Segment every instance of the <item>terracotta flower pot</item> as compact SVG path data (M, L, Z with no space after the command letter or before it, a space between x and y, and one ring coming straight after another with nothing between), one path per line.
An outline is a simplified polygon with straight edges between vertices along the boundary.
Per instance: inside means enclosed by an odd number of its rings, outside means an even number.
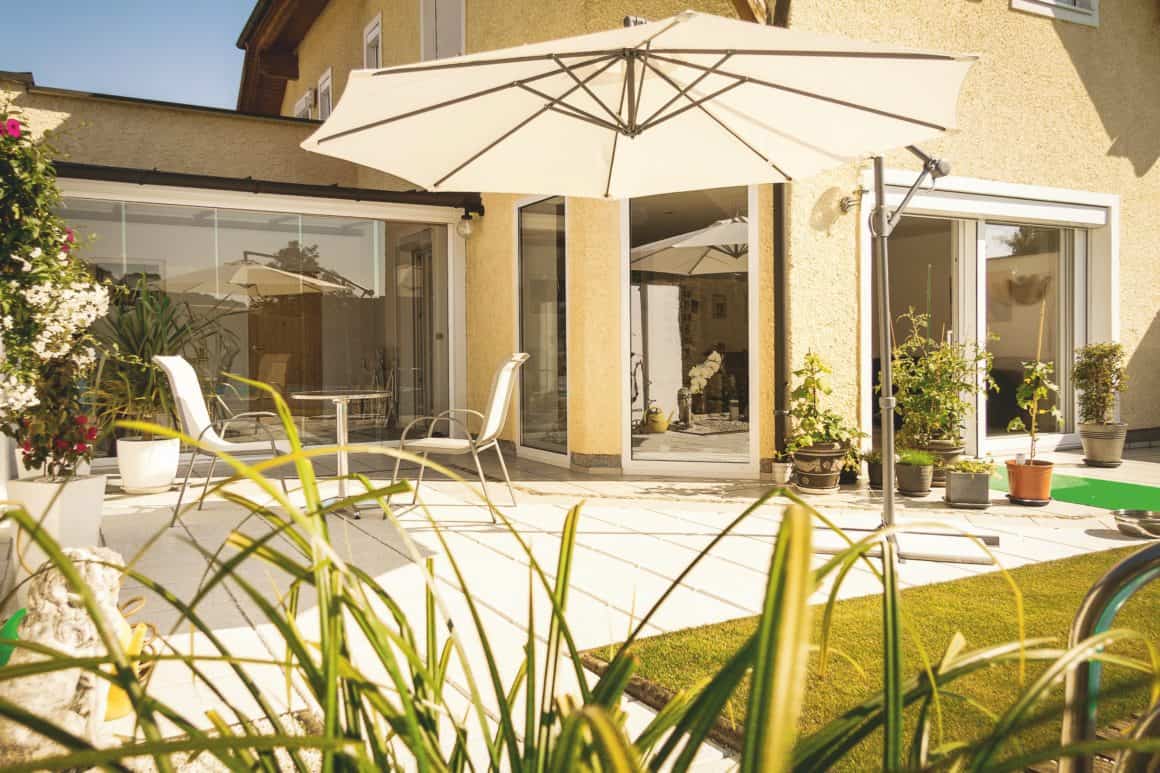
M793 472L794 486L806 493L824 494L835 493L839 488L839 480L846 454L846 449L837 443L815 445L795 451L793 455L794 468Z
M1033 503L1045 503L1051 499L1051 483L1054 464L1049 461L1036 460L1019 465L1016 461L1006 461L1009 484L1010 498L1018 502Z
M930 493L933 470L933 465L915 465L897 464L896 468L897 486L899 493L908 496L924 496Z

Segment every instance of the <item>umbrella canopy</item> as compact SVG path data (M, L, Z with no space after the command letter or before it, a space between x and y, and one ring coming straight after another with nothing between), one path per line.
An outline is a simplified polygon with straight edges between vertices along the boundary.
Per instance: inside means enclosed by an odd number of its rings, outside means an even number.
M634 270L693 276L743 272L747 270L748 240L748 223L746 217L738 217L720 220L704 228L664 239L634 248L630 252L630 267Z
M215 295L219 288L217 282L221 282L220 291L228 295L234 294L234 288L242 288L252 297L263 297L317 293L346 293L350 290L343 285L278 268L249 260L242 260L223 264L220 268L208 268L179 275L166 282L166 291L171 292L202 292Z
M953 127L960 88L973 58L872 44L689 12L664 20L587 35L408 66L352 72L340 102L325 124L303 143L303 148L390 172L429 190L471 190L619 198L802 178L862 157L926 139Z

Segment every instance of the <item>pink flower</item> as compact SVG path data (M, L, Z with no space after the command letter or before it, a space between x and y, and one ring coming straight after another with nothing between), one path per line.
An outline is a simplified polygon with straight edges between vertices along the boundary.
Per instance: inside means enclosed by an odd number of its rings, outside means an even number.
M9 118L6 123L5 127L8 134L12 137L18 139L21 135L21 124L16 118Z
M56 439L54 442L54 446L59 450L65 450L69 448L69 444L66 440L60 439Z
M89 447L85 443L81 442L77 442L74 446L75 452L79 453L83 453L87 451Z
M75 234L72 228L66 228L65 241L70 244L75 243Z
M89 427L85 434L85 439L91 441L97 439L98 431L96 427Z
M74 420L76 424L82 426L87 425L89 418L85 415L77 415Z

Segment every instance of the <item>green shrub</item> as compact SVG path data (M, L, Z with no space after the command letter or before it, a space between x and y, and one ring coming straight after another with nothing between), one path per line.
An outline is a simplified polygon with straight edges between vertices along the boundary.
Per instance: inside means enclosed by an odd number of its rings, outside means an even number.
M1127 390L1127 378L1124 348L1118 342L1090 344L1077 350L1073 373L1074 385L1078 393L1080 421L1084 423L1104 424L1112 422L1114 414L1114 403L1116 395Z
M904 466L933 466L936 461L935 455L929 452L917 449L904 449L899 452L898 457L898 464Z
M995 473L996 465L992 460L974 459L962 459L948 466L949 471L968 473L980 474L984 473L990 475Z

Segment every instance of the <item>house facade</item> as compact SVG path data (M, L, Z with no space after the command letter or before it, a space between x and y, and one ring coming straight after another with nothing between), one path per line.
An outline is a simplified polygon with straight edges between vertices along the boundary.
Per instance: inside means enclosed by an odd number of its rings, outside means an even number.
M819 353L833 369L834 404L873 436L876 358L867 218L874 204L866 163L854 163L806 181L650 197L623 202L482 192L428 195L385 173L302 152L297 146L339 101L351 69L390 66L612 28L629 15L656 19L682 11L689 2L598 0L549 4L504 0L259 0L237 43L246 51L236 113L46 89L11 73L0 86L40 129L62 129L62 184L71 217L91 239L87 256L115 276L156 278L197 306L221 313L231 351L206 354L207 368L219 365L288 387L378 384L397 395L391 406L365 406L367 434L448 405L483 406L496 364L516 349L531 353L505 435L518 455L583 470L742 477L760 475L781 445L789 381L808 350ZM960 130L923 147L952 164L952 175L918 194L891 240L893 308L928 314L932 334L988 343L1000 392L981 399L964 437L972 452L1002 455L1021 450L1025 439L1004 432L1022 362L1038 354L1056 364L1063 420L1045 438L1048 447L1078 445L1069 364L1078 345L1119 339L1128 351L1131 385L1120 406L1133 443L1160 439L1160 248L1160 6L1141 0L986 0L953 2L824 0L713 0L691 4L701 11L871 41L979 55L959 101ZM304 274L297 292L238 297L230 286L237 262L258 260ZM887 203L896 203L917 168L911 155L889 154ZM688 259L690 234L723 234L710 259ZM346 291L329 292L308 277L339 278Z

